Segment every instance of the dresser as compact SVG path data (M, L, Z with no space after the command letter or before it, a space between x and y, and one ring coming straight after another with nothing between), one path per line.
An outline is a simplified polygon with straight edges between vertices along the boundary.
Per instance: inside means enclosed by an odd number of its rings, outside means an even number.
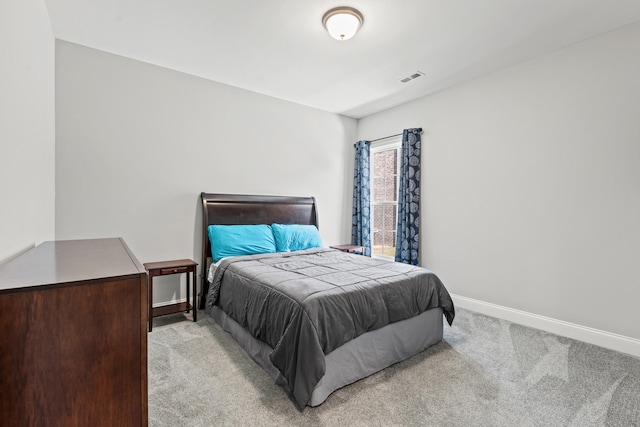
M2 426L147 426L147 313L146 272L121 238L45 242L0 267L0 410Z

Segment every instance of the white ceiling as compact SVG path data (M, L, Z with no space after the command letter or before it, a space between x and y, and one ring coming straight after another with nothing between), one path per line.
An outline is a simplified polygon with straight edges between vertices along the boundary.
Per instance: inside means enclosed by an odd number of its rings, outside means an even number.
M640 20L640 0L367 0L145 0L46 0L56 38L316 108L356 118L360 118L605 32ZM358 8L364 16L364 26L352 40L340 42L330 38L320 22L325 11L340 4ZM418 71L425 72L424 76L404 84L399 80Z

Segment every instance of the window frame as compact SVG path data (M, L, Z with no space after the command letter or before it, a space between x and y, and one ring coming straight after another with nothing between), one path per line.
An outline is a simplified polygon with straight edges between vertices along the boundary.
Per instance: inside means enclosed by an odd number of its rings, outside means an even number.
M395 257L384 255L374 254L374 233L376 228L374 210L374 205L381 206L395 205L395 216L397 220L398 204L398 199L394 202L382 202L376 203L373 191L374 191L374 158L375 154L381 152L389 150L397 150L397 164L396 183L395 187L398 188L401 170L400 165L402 142L401 136L396 136L396 137L390 138L371 144L370 149L370 172L369 182L371 190L371 215L370 224L371 228L370 232L371 236L371 257L394 261ZM397 227L397 223L394 227Z

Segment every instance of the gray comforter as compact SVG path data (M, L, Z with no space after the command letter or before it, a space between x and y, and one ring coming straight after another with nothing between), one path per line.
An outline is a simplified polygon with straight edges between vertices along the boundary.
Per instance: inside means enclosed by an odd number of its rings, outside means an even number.
M322 248L295 252L235 257L222 260L217 268L207 297L206 311L217 305L256 338L273 348L270 359L287 381L289 390L300 408L306 406L313 390L325 372L324 355L364 333L417 315L431 308L441 307L450 325L455 315L453 303L446 289L437 276L426 269Z

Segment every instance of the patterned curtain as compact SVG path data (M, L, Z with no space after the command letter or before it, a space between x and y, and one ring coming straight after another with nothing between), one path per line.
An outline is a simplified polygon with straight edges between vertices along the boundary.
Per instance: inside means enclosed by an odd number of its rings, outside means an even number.
M364 256L371 256L370 229L370 141L358 141L355 146L354 179L353 204L352 217L352 244L364 246Z
M404 129L402 140L401 167L399 178L398 211L397 222L396 247L395 261L415 265L419 265L419 240L420 200L420 174L421 128Z

